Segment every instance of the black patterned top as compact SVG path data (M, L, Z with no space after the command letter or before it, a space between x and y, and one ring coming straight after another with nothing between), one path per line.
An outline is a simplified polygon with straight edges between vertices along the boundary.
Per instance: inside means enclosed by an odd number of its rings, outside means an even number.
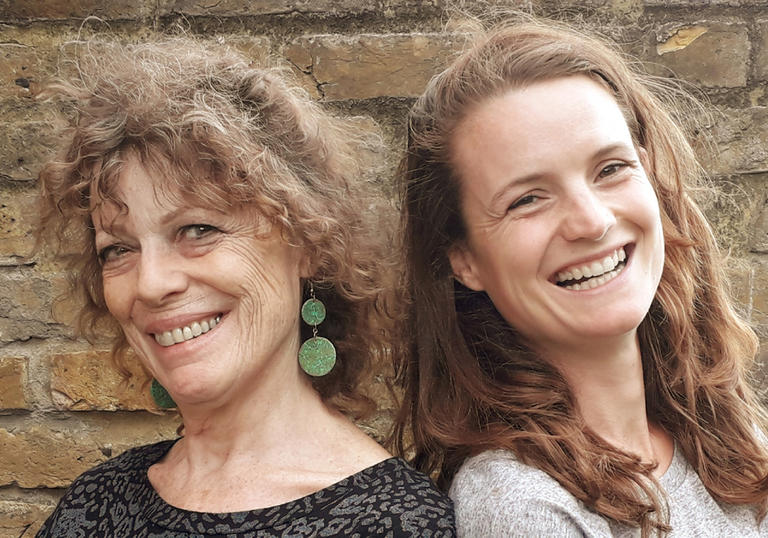
M412 469L402 459L390 458L363 470L313 494L274 507L233 513L200 513L176 508L163 501L149 482L147 470L167 453L174 441L163 442L132 449L86 472L75 480L39 532L37 537L225 537L238 538L253 537L376 536L399 537L455 537L453 509L451 501L437 490L426 476Z

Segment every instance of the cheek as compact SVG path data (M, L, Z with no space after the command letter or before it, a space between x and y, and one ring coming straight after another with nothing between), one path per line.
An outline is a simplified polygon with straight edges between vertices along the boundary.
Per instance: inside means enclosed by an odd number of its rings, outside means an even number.
M294 314L298 309L300 289L299 269L298 262L278 249L276 250L242 247L232 249L228 258L233 261L233 257L238 260L237 267L231 263L217 269L232 275L239 275L227 283L222 281L224 291L239 297L250 319L249 324L259 320L263 323L284 318Z
M110 314L114 317L121 323L129 317L130 303L130 294L127 286L117 278L104 278L102 285L103 293L105 304Z

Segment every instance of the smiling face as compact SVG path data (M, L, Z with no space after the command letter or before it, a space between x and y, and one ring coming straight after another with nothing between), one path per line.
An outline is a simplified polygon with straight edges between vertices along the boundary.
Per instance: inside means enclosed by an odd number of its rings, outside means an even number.
M302 258L300 250L285 243L280 233L252 208L223 212L175 201L182 196L165 197L156 179L133 158L126 163L120 178L117 195L127 208L127 212L109 203L98 205L92 214L97 252L101 258L104 295L108 309L120 324L130 345L150 372L165 386L180 405L213 402L223 403L270 380L286 386L300 377L296 358L299 337L298 312Z
M486 291L501 315L526 338L529 344L540 353L561 354L577 346L599 346L601 339L635 338L637 327L648 312L660 279L664 260L664 245L657 198L641 163L643 151L635 148L626 122L617 103L605 88L586 76L572 76L537 82L482 102L459 124L452 137L452 161L460 181L462 212L467 231L466 240L454 246L449 255L455 275L469 288Z

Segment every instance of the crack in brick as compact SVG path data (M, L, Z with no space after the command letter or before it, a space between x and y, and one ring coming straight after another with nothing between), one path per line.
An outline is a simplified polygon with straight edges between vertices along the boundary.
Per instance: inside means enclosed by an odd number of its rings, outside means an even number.
M329 83L325 82L320 82L316 77L313 70L314 68L314 57L310 56L311 60L310 65L305 68L301 67L291 60L288 60L291 65L304 74L309 76L312 80L322 100L326 98L325 92L323 86Z

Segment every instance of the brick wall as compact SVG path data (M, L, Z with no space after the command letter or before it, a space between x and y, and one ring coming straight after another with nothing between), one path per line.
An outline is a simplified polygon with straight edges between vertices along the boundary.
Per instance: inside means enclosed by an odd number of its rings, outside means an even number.
M250 55L269 49L292 64L301 83L316 99L379 130L392 149L390 155L371 155L371 173L388 182L403 142L403 119L407 108L439 64L457 48L461 37L444 30L445 0L222 0L215 2L179 0L0 0L0 235L0 536L32 536L69 482L82 471L130 446L175 435L176 417L153 410L140 377L125 385L109 365L105 344L93 348L71 336L71 307L60 306L52 316L52 299L64 289L65 276L44 254L30 261L36 172L57 141L51 106L34 100L43 82L56 66L63 43L108 29L125 40L136 40L181 24L191 32L232 43ZM540 0L511 4L543 14L555 14L603 29L646 63L653 73L683 78L702 90L712 103L714 122L708 127L719 151L702 156L723 189L706 207L723 245L744 261L732 268L734 291L759 330L768 326L768 218L768 0ZM383 433L386 411L366 426L375 435ZM81 24L88 14L104 21Z

